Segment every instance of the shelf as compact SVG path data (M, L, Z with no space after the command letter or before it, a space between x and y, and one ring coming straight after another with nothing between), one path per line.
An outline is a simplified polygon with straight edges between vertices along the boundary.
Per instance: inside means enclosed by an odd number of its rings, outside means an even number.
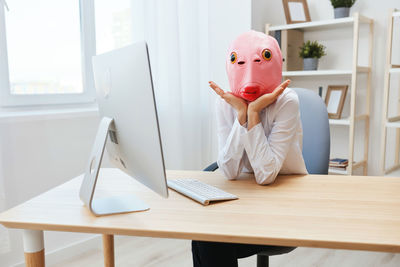
M320 76L339 75L351 75L353 71L349 70L322 70L310 71L306 71L300 70L302 71L286 71L281 74L284 76Z
M400 128L400 121L396 121L398 122L386 122L386 127L391 128Z
M387 175L391 173L400 169L400 165L393 165L393 166L389 168L384 171L384 174Z
M343 175L347 175L347 171L345 168L344 170L329 168L328 173L335 174Z
M350 123L349 118L343 118L341 119L329 119L329 124L332 125L341 125L346 126L350 125Z
M396 67L398 68L390 68L389 72L392 73L400 73L400 68Z
M400 121L400 116L395 116L393 117L388 117L387 120L389 122L395 122Z
M347 175L348 173L347 168L340 169L336 168L332 168L330 167L328 171L330 173L334 174ZM355 162L353 164L353 170L354 170L361 167L365 167L365 166L367 162L364 159L363 161Z
M347 17L345 18L335 19L316 21L301 23L289 24L283 25L271 26L269 27L269 31L283 30L294 29L300 29L312 31L313 30L328 29L330 28L335 29L341 26L345 26L353 24L355 20L354 17ZM372 20L366 17L360 15L360 22L365 23L370 23Z
M303 76L341 76L352 75L352 70L317 70L313 71L302 70L298 71L285 71L281 74L286 77ZM358 67L357 68L357 72L360 73L364 73L368 72L370 68L368 67L364 67L360 66Z
M348 116L347 118L335 119L329 119L329 124L332 125L338 125L349 126L350 124L350 119ZM369 117L368 115L364 114L363 115L359 115L355 117L355 121L364 120L368 119Z

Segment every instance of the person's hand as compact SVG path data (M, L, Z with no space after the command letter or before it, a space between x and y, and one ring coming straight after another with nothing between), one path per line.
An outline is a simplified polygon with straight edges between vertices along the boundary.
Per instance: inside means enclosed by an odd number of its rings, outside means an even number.
M249 102L248 109L248 113L258 113L263 109L267 107L271 104L275 102L279 96L280 96L290 83L291 82L290 80L286 80L281 84L271 93L262 95L262 96L250 103Z
M243 99L234 95L230 92L226 92L219 87L218 85L211 81L210 80L209 85L222 99L223 99L235 109L238 115L238 119L240 124L243 125L247 120L247 102Z
M254 101L250 103L249 103L247 111L248 125L248 130L250 130L261 121L259 117L259 112L263 109L267 107L271 104L275 102L279 96L280 96L290 83L290 80L286 80L286 81L279 85L272 93L266 94L263 95Z

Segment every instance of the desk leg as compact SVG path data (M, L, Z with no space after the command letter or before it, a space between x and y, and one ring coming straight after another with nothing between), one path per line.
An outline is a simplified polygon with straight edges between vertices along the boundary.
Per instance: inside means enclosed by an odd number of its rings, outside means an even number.
M103 244L104 262L104 266L107 267L114 267L114 236L112 235L103 234Z
M44 267L45 263L44 244L43 231L39 230L23 230L23 241L24 247L25 263L26 267Z

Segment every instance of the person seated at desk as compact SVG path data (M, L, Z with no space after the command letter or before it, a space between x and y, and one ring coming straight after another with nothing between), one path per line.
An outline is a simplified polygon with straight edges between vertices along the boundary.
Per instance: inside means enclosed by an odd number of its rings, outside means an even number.
M300 119L299 104L297 94L288 87L290 80L281 83L282 77L282 55L277 41L272 37L256 31L250 31L240 35L230 46L226 66L231 92L226 92L211 81L210 86L220 97L217 102L217 115L219 154L217 162L220 169L228 179L236 179L242 171L253 172L257 183L261 185L266 185L274 182L278 174L307 174L307 172L302 154L302 128ZM192 241L193 262L195 267L205 266L210 267L217 266L238 267L237 259L253 255L264 250L268 250L269 246L196 241ZM252 227L248 225L244 227Z

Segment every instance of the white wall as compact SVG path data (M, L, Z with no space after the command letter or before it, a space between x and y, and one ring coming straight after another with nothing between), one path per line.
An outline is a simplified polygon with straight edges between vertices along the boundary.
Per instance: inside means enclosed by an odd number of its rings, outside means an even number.
M86 165L97 128L98 115L81 115L77 117L48 119L42 116L26 118L0 118L0 155L2 166L0 175L4 176L6 199L5 208L10 208L67 181L83 172ZM9 266L23 260L23 252L21 234L19 230L10 230L11 253L0 254L0 266ZM46 250L50 251L88 237L90 235L52 232L45 232Z

